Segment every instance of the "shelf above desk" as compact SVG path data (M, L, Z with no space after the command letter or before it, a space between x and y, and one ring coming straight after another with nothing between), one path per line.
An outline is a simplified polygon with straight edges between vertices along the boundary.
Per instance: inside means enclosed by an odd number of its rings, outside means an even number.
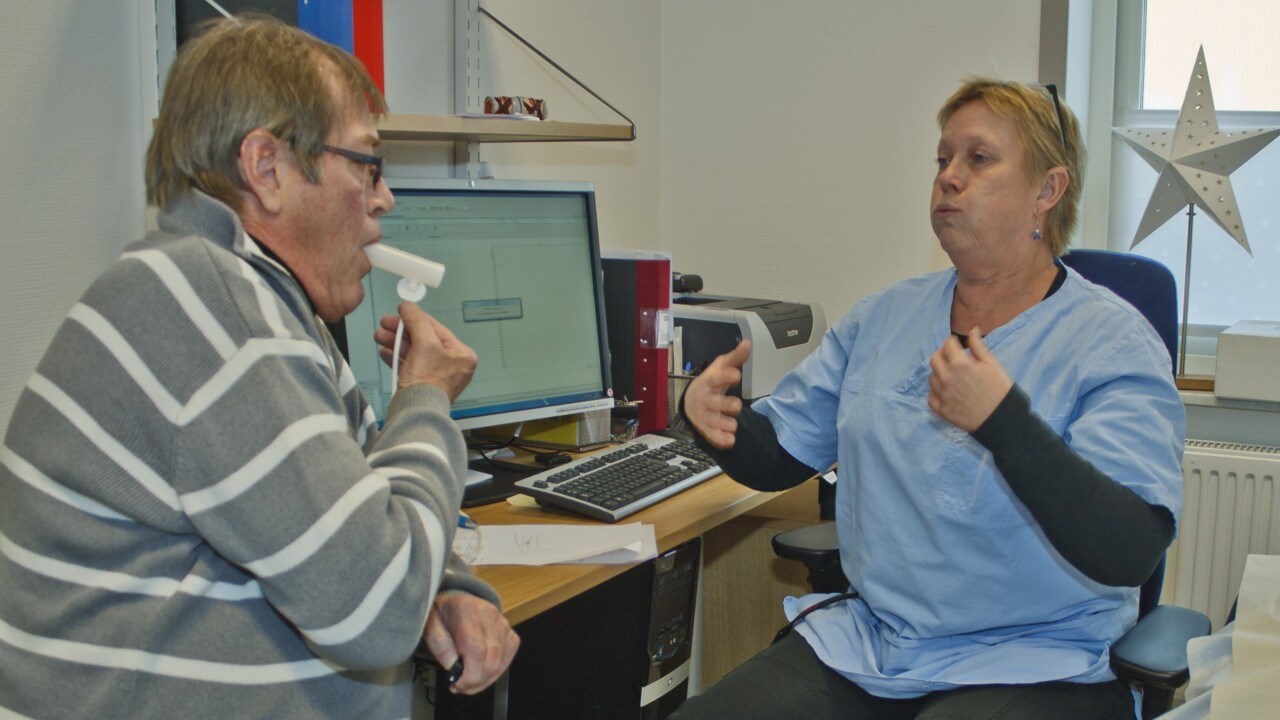
M378 124L379 135L383 141L459 141L488 143L501 142L628 141L635 139L631 125L580 123L553 121L514 120L500 117L480 118L449 115L426 115L386 114Z

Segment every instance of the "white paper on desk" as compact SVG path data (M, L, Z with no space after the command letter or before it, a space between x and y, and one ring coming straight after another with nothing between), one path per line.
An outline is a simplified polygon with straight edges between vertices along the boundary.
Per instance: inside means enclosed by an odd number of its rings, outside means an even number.
M482 483L492 479L492 474L468 468L468 470L465 482L465 487L470 487L474 485Z
M656 557L656 539L652 525L632 523L625 525L571 525L563 524L507 525L485 525L473 531L460 529L455 535L454 551L471 565L537 565L579 563L622 564L636 562Z
M576 564L627 564L650 559L657 556L657 549L656 538L653 526L636 524L640 527L640 538L638 542L634 542L617 549L570 562Z

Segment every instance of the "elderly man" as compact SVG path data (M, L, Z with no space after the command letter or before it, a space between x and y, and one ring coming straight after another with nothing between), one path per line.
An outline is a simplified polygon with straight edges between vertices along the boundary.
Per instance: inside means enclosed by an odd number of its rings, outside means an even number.
M158 230L127 249L72 309L19 399L3 449L0 490L0 714L37 717L407 717L410 712L413 652L422 643L444 666L465 663L453 690L473 694L493 682L509 665L519 641L499 611L496 596L449 553L467 468L464 441L449 417L449 404L470 381L476 355L426 313L408 302L384 322L378 341L387 346L398 321L407 329L398 388L381 431L324 325L357 308L370 267L362 249L380 238L379 217L395 203L382 178L375 119L386 103L362 66L349 54L266 17L219 22L183 48L170 75L146 163L148 200L159 208Z

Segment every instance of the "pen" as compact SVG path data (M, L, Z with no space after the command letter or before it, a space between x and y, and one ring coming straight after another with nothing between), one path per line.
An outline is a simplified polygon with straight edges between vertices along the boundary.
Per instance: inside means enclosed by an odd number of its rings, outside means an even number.
M458 517L457 526L464 529L475 529L478 525L469 516L464 513L460 512Z

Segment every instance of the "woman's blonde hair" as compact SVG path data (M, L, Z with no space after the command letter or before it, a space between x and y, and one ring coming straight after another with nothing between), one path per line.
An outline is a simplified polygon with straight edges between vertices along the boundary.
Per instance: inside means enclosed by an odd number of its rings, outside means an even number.
M1060 104L1061 117L1047 88L986 78L970 79L944 103L937 116L939 127L943 128L959 108L973 101L983 101L996 115L1013 121L1023 150L1025 170L1034 183L1038 183L1049 169L1060 165L1068 171L1068 185L1061 199L1048 213L1043 231L1055 256L1063 254L1077 223L1085 156L1078 122L1073 112L1064 104Z
M198 36L183 45L169 73L159 114L147 153L145 175L148 202L163 210L198 189L238 210L246 187L237 166L242 139L255 129L264 129L289 145L306 177L314 183L320 180L317 159L327 138L348 112L366 110L377 116L387 112L384 97L360 61L345 51L266 15L253 14L211 21ZM335 85L347 93L346 98L335 98L331 89Z

